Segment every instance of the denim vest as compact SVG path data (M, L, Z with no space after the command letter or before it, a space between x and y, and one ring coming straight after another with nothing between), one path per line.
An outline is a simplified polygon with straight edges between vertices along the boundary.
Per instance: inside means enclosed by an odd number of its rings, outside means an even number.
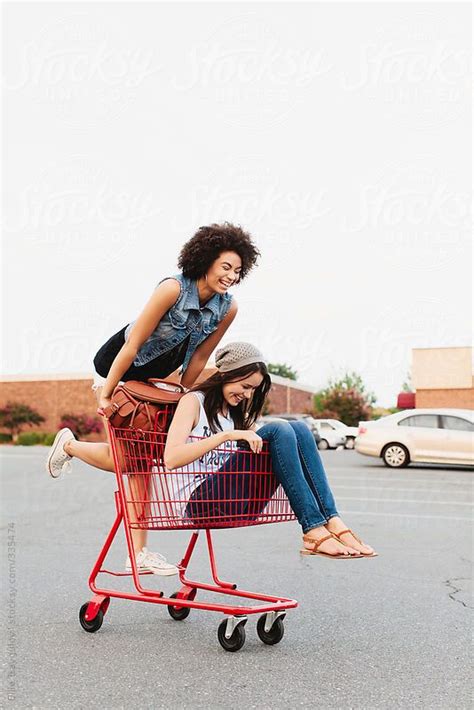
M200 307L197 283L180 273L172 277L166 277L160 281L158 285L170 278L176 279L180 285L180 295L177 301L164 315L153 332L140 348L134 361L134 366L141 366L162 355L181 343L190 335L190 339L185 358L180 372L184 373L195 350L218 326L229 310L233 295L227 294L216 294L204 305ZM126 341L135 320L126 327L125 334Z

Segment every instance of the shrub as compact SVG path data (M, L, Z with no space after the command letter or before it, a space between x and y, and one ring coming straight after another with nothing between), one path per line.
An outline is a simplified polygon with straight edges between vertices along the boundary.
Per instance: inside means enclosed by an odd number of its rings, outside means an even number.
M356 372L346 373L344 377L338 380L331 380L327 387L314 395L313 405L314 417L319 418L332 418L340 420L349 426L356 426L360 420L367 420L371 418L376 396L366 391L361 377Z
M19 434L16 438L15 445L28 446L43 444L45 433L41 432L25 432Z
M68 427L77 437L81 437L91 433L100 433L102 430L102 424L98 418L85 415L63 414L59 426L61 428Z
M11 443L12 439L12 435L10 434L4 433L0 433L0 444L5 443Z
M52 446L53 443L56 435L55 433L45 433L43 441L43 445L48 446Z

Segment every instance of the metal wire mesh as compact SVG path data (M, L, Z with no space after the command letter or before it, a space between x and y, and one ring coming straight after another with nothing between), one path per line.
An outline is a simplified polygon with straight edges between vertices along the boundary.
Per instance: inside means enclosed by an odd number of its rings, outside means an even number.
M111 438L120 490L126 504L129 527L149 530L170 529L194 529L240 527L295 520L295 516L284 491L273 474L270 454L265 443L261 453L256 454L243 448L244 442L228 442L188 465L169 471L164 464L164 454L167 432L144 432L132 429L111 429ZM201 441L200 437L191 437L190 441Z

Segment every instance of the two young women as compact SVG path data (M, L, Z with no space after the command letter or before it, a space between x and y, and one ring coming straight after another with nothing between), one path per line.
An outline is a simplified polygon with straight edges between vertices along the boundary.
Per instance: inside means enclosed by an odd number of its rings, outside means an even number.
M237 314L237 304L228 291L230 287L241 282L256 264L259 252L248 233L229 223L201 227L182 249L178 261L181 273L162 279L137 320L124 327L103 345L94 358L96 372L94 386L100 411L109 404L113 390L119 382L132 379L146 381L149 377L177 379L173 374L180 365L181 384L189 389L194 383ZM275 452L283 448L297 455L276 460L280 478L305 534L305 547L309 550L336 557L374 554L371 548L362 544L349 529L345 528L336 511L319 455L303 423L280 423L262 427ZM199 403L193 393L182 398L171 426L167 450L168 464L175 467L199 457L196 447L210 445L208 451L217 446L218 432L201 444L184 443L195 422L198 404L201 418L210 415L209 425L213 431L217 422L237 425L237 431L226 435L247 440L255 452L264 437L251 428L261 410L270 385L269 375L259 353L260 360L250 362L254 370L235 373L236 367L221 373L222 379L213 379L200 386L205 398ZM73 456L102 470L114 471L110 443L91 443L77 441L70 429L62 429L57 435L47 459L46 467L51 476L56 477L69 468ZM157 553L149 552L146 547L146 531L135 529L132 536L138 567L160 574L175 574L178 570ZM299 457L300 448L314 472L308 475L313 482L300 489L302 463ZM309 468L306 462L304 470L306 481ZM316 479L322 487L320 494L316 486ZM248 399L250 410L243 411ZM288 450L289 440L294 445Z

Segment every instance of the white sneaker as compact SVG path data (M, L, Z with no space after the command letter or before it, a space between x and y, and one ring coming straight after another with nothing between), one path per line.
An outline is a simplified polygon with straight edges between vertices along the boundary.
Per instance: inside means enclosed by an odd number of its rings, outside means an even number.
M73 432L68 428L62 428L57 434L55 438L46 461L46 469L50 476L57 478L63 473L67 473L71 471L71 466L70 462L72 458L64 450L64 444L68 441L75 438Z
M165 576L178 574L179 570L176 566L167 562L165 557L161 554L148 551L146 547L143 547L141 551L136 556L136 560L138 571L149 571L155 574ZM130 557L127 557L125 568L127 572L132 570Z

